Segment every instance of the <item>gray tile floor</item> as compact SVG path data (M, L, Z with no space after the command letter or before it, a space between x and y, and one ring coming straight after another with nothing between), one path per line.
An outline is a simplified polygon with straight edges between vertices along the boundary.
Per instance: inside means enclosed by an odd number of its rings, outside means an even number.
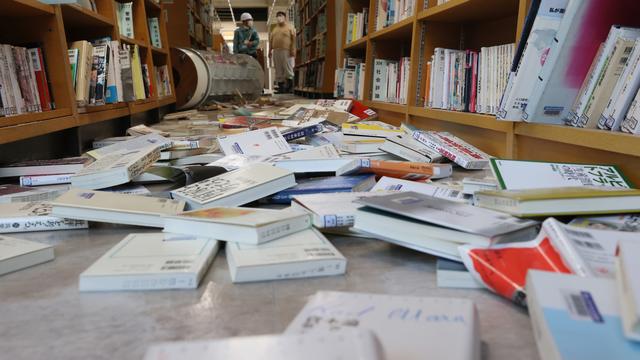
M346 276L256 283L235 285L231 283L223 251L219 254L197 290L95 293L79 293L77 289L78 275L105 252L129 233L150 231L142 228L92 224L93 228L85 230L22 234L18 236L55 245L56 257L54 261L0 277L0 359L141 359L148 345L160 341L206 339L243 335L252 335L282 332L312 294L319 290L355 291L403 295L470 298L477 304L481 326L481 337L484 344L484 359L537 359L537 353L529 318L526 311L484 290L439 289L436 285L434 257L375 240L344 237L329 237L348 260L348 270Z

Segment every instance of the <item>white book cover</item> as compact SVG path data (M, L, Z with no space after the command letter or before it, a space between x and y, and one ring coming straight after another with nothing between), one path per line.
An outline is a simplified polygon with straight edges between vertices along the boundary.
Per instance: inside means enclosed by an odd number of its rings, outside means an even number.
M255 359L268 360L336 360L340 359L361 360L385 360L380 343L373 333L366 331L353 331L336 334L299 335L295 334L279 335L264 335L210 340L173 342L156 344L149 347L143 360L203 360L214 359L237 360Z
M176 190L170 191L173 197L187 201L190 208L197 208L217 206L240 206L296 185L294 175L291 171L260 163L256 163L198 182Z
M581 276L614 278L616 272L614 263L618 246L623 241L640 241L637 234L630 232L582 228L564 224L553 218L549 218L543 222L542 231L546 234L554 247L561 255L565 263L574 274Z
M326 144L320 146L298 151L294 151L289 153L271 156L264 158L263 162L276 163L280 161L295 160L306 160L329 159L336 159L340 158L340 154L333 144Z
M430 224L436 225L463 232L484 236L491 239L506 234L529 228L538 225L536 221L521 219L507 215L504 213L486 209L454 201L450 201L410 191L393 194L359 199L358 203L372 208L406 217Z
M624 334L629 340L640 341L640 283L637 281L637 277L640 272L640 241L637 237L634 239L619 240L619 256L616 261L616 277L618 293L620 300L623 328Z
M249 244L258 244L273 240L289 234L309 228L312 224L309 215L301 211L279 210L242 207L215 207L206 209L185 212L170 216L164 216L164 232L186 234L215 238L219 240Z
M353 227L355 220L355 215L356 211L361 205L353 202L363 197L378 196L387 192L360 192L338 193L326 193L294 195L291 204L291 209L299 209L310 213L312 217L313 225L317 228Z
M295 233L261 245L252 245L228 242L226 246L226 254L232 281L235 283L271 280L277 280L338 275L344 274L346 270L347 260L318 230L312 228Z
M373 80L372 101L386 101L387 91L387 61L382 59L374 59L373 76Z
M0 275L2 275L55 259L53 246L37 242L5 236L0 236Z
M115 152L126 150L135 150L147 147L148 146L156 146L162 150L172 147L172 141L158 134L151 133L146 135L134 137L131 136L123 137L123 141L117 141L110 145L99 147L86 153L94 159L100 159ZM94 141L94 148L96 143Z
M424 131L416 130L413 134L414 139L432 149L437 151L445 157L466 169L483 169L489 167L489 163L491 156L485 153L474 146L455 136L446 132Z
M478 316L474 303L469 299L449 298L437 298L326 291L320 291L314 295L287 328L284 334L318 334L339 333L346 330L360 329L372 331L381 342L386 358L408 360L429 358L430 359L464 360L480 359L481 347Z
M16 233L42 231L64 230L75 229L85 229L89 227L86 221L67 218L52 215L52 205L47 202L18 202L16 203L0 204L0 233Z
M238 134L218 137L218 142L221 149L225 155L238 154L267 156L272 155L276 155L291 152L291 148L277 127L271 127Z
M432 80L433 85L433 90L430 94L432 108L443 109L443 95L444 82L443 84L444 75L445 57L443 48L434 48L434 61L432 66L435 77Z
M539 354L542 359L574 359L589 360L612 359L635 359L640 357L640 343L629 340L623 336L620 305L616 290L615 280L595 278L533 270L529 270L526 282L527 303Z
M219 249L219 242L212 239L183 236L178 238L171 234L155 233L130 234L101 257L79 276L79 291L151 290L172 289L196 289L198 285Z
M444 157L437 151L421 143L414 139L409 135L403 133L390 136L387 137L385 142L378 148L381 150L392 154L409 161L422 162L440 162L444 160Z
M616 166L610 165L586 164L556 163L533 161L510 160L500 159L491 159L491 167L494 174L499 183L501 189L514 190L520 190L542 188L553 188L573 186L589 186L623 188L632 188L622 173Z
M640 214L625 214L621 215L596 216L582 217L576 217L568 224L579 227L597 228L595 229L612 230L634 232L640 232Z
M621 22L626 22L629 14L638 10L637 2L602 2L598 0L569 1L562 21L555 36L554 45L550 48L549 53L534 85L530 99L523 113L523 121L556 124L563 124L586 76L592 60L611 25ZM583 36L587 32L591 36Z
M39 175L21 176L19 180L21 186L40 186L62 184L71 184L71 176L74 174L58 174L56 175Z
M517 68L515 72L510 74L508 84L497 116L498 120L521 121L522 111L526 106L532 89L531 85L535 82L544 62L563 17L569 0L541 0L538 11Z
M340 159L326 159L304 160L286 160L278 161L273 165L276 167L288 170L298 174L309 173L331 173L337 176L354 173L360 168L360 162L356 159L338 158Z
M13 184L0 185L0 204L24 202L44 202L52 200L56 198L67 190L65 185L54 187L46 187L38 188L24 187Z
M116 151L101 158L90 164L76 173L71 178L73 188L74 187L89 189L99 189L123 184L129 182L136 177L140 175L155 162L160 159L160 149L154 145L137 149Z
M76 219L145 226L158 227L162 228L164 225L161 216L166 215L173 215L184 210L185 203L181 201L151 197L130 195L103 191L95 191L72 188L65 194L56 199L53 203L52 215L57 216L68 217Z
M355 70L344 69L344 98L352 99L356 99L356 91L357 85L355 80L356 76Z
M469 202L461 191L439 186L435 183L424 183L389 177L383 176L378 181L374 187L370 190L371 192L392 191L406 192L410 191L426 195L458 202L468 203Z
M633 49L625 66L625 68L612 93L608 103L598 122L598 128L606 130L619 131L621 124L625 117L640 86L640 39L636 39Z

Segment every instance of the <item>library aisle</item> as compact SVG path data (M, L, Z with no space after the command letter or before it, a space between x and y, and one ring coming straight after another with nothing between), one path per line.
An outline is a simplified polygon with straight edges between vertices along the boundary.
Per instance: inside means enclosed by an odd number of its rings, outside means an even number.
M640 359L640 127L640 1L625 0L1 0L0 5L0 359L65 359L464 360L563 360Z

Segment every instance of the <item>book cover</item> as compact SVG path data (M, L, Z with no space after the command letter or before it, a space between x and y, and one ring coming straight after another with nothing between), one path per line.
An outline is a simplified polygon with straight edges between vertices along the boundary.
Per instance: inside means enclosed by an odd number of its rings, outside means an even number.
M527 303L539 353L543 359L632 359L640 356L640 343L628 340L623 334L619 300L616 295L616 286L613 280L552 273L543 271L530 271L527 280Z
M558 163L497 159L493 158L491 162L491 168L502 189L516 190L542 188L552 188L574 186L588 186L622 188L633 188L633 184L629 183L625 176L616 166L610 165L584 164Z
M161 150L165 150L173 146L173 141L158 134L154 133L135 137L131 136L123 137L112 143L110 142L105 146L99 146L93 150L87 152L86 154L97 160L116 152L127 150L136 150L150 146L154 146Z
M79 291L157 290L166 289L196 289L219 249L219 242L213 239L184 236L176 238L176 235L157 233L146 233L144 234L130 234L112 248L94 263L79 276Z
M52 215L52 205L48 202L19 202L0 204L0 233L15 233L58 230L81 229L85 229L89 227L87 221L66 218Z
M226 251L231 278L234 283L273 280L278 280L324 276L341 275L345 273L347 261L337 249L317 230L312 228L288 235L261 245L252 245L235 242L227 242Z
M467 203L469 202L462 191L451 189L447 187L437 185L437 183L424 183L383 176L378 181L374 187L370 190L371 192L392 191L406 192L410 191L438 198Z
M186 200L192 208L219 206L239 206L272 194L295 185L295 178L292 172L265 164L258 163L248 165L238 169L171 191L172 197Z
M276 155L291 152L292 150L290 146L282 135L277 127L268 127L270 128L261 129L233 135L219 136L218 141L221 150L227 155L235 154L258 155Z
M353 202L363 197L378 196L387 192L375 192L370 192L327 193L308 194L294 195L291 202L292 209L299 209L312 214L313 224L316 228L336 228L353 227L355 220L355 215L356 211L361 205Z
M284 334L324 334L353 329L363 329L372 331L379 339L387 357L391 359L424 359L425 354L434 359L480 359L481 352L477 312L474 303L468 299L448 298L434 298L361 293L354 293L327 291L320 291L312 297L289 325Z
M299 179L298 184L290 188L278 192L272 196L270 200L275 203L282 203L286 204L290 203L294 195L324 193L347 192L360 192L369 190L375 185L375 175L354 175L352 176L342 176L320 177Z
M413 138L430 148L438 152L445 157L466 169L483 169L489 167L489 159L492 157L472 145L457 137L447 132L423 131L418 130L413 133Z
M27 240L4 236L0 236L0 275L2 275L29 267L49 261L54 260L54 253L53 246L46 244Z

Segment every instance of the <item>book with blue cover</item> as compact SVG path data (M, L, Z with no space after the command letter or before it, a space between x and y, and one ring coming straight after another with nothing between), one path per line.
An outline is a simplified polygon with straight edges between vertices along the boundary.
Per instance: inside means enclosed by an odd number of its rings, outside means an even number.
M610 359L640 359L640 342L629 341L624 336L615 281L611 279L584 277L572 275L530 270L527 277L526 286L528 308L541 359L579 359L583 360Z
M269 200L273 203L289 204L295 195L325 193L350 192L358 192L369 191L375 184L375 175L369 174L364 175L320 177L301 179L297 180L298 184L290 188L284 190L277 193Z

